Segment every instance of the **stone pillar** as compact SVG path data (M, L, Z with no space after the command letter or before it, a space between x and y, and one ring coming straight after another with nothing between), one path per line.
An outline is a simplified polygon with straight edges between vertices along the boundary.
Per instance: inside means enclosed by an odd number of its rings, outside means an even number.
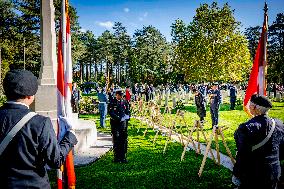
M53 0L41 0L41 44L41 67L39 77L39 88L37 93L35 96L35 101L31 107L33 110L42 115L50 117L54 124L54 128L57 128L56 124L57 112L57 97L56 74L57 67L56 50L56 39L54 15L55 9L54 10Z

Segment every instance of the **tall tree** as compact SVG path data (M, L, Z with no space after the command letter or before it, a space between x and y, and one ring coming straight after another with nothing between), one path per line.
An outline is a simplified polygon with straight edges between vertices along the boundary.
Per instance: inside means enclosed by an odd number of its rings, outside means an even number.
M187 26L182 20L177 20L172 26L172 35L173 37L178 66L180 67L181 72L185 74L186 79L193 81L199 81L203 80L212 81L218 80L225 81L241 81L246 79L251 65L250 55L247 46L247 41L244 36L240 34L239 27L240 23L236 21L233 15L233 12L228 4L226 4L222 7L218 7L217 3L213 2L211 5L203 4L198 8L192 22Z
M258 43L258 42L260 38L261 27L260 26L256 26L254 27L250 27L245 29L245 33L243 34L245 34L248 41L250 53L251 54L251 58L254 59Z
M101 58L101 72L103 68L105 65L105 74L101 76L102 78L100 79L104 82L107 78L108 76L110 80L113 81L113 70L114 56L114 52L115 42L116 42L114 34L113 35L110 31L106 30L106 31L102 33L102 35L98 37L97 42L99 47L99 51Z
M127 33L127 31L125 27L120 22L116 22L113 27L115 39L114 56L114 64L116 67L116 79L119 84L123 78L126 79L126 72L125 70L127 66L126 62L131 46L131 42L130 37ZM123 73L124 70L124 75Z
M137 30L134 35L134 43L132 59L130 66L130 73L132 78L135 78L135 82L141 81L151 83L156 83L163 82L159 79L166 73L170 46L166 41L165 37L161 34L159 30L152 26L144 26L142 30Z
M284 84L284 63L283 65L284 59L284 14L282 13L277 14L277 15L275 20L269 28L269 37L268 58L268 80L271 82L281 83Z

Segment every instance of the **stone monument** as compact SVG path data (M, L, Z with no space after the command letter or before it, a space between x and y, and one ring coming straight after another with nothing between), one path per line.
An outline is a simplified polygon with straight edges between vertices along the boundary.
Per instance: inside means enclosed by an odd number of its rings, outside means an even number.
M41 67L39 77L39 86L37 94L35 96L35 100L31 107L34 111L42 115L50 117L53 123L55 131L57 131L56 121L57 115L57 97L56 74L57 69L56 48L56 37L54 16L55 8L54 10L53 0L41 0L41 24L40 22L41 27L40 32L41 30Z

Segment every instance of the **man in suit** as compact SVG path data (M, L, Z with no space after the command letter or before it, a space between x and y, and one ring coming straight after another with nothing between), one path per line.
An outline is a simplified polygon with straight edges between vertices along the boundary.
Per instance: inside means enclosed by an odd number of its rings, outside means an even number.
M22 127L12 139L0 156L0 178L1 188L9 189L20 188L34 188L49 189L50 186L46 169L46 164L51 168L59 168L63 163L67 155L72 149L77 142L77 140L70 121L66 120L70 127L59 143L58 141L50 119L47 117L39 115L35 115ZM16 124L26 115L30 112L29 106L33 101L38 88L37 78L30 72L25 70L14 70L7 73L3 81L4 92L8 101L0 109L0 144Z

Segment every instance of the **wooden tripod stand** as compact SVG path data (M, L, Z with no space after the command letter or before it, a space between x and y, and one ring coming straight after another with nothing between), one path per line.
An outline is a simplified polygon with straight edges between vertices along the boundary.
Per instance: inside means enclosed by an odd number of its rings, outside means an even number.
M200 154L201 150L200 149L200 134L202 134L204 139L207 145L208 141L203 129L203 123L202 123L198 120L196 120L194 126L188 134L188 136L186 142L186 146L185 144L183 152L181 156L181 161L185 160L184 159L185 153L189 143L191 142L194 149L196 153L196 154ZM215 163L216 163L216 161L212 151L210 147L209 151L211 155L212 156ZM192 136L192 135L195 130L196 132L196 140L195 142ZM197 143L197 149L195 144L195 143Z
M207 145L205 153L198 173L199 177L201 177L206 161L208 154L208 153L211 149L211 146L213 138L214 136L215 141L217 157L217 164L220 165L220 158L219 143L218 136L220 135L224 146L226 149L226 151L230 158L233 164L235 164L235 160L232 155L231 152L228 147L224 137L223 130L227 129L225 128L220 127L216 126L213 126L213 129L209 139L209 141ZM214 154L210 154L212 155ZM211 156L213 157L215 156Z

